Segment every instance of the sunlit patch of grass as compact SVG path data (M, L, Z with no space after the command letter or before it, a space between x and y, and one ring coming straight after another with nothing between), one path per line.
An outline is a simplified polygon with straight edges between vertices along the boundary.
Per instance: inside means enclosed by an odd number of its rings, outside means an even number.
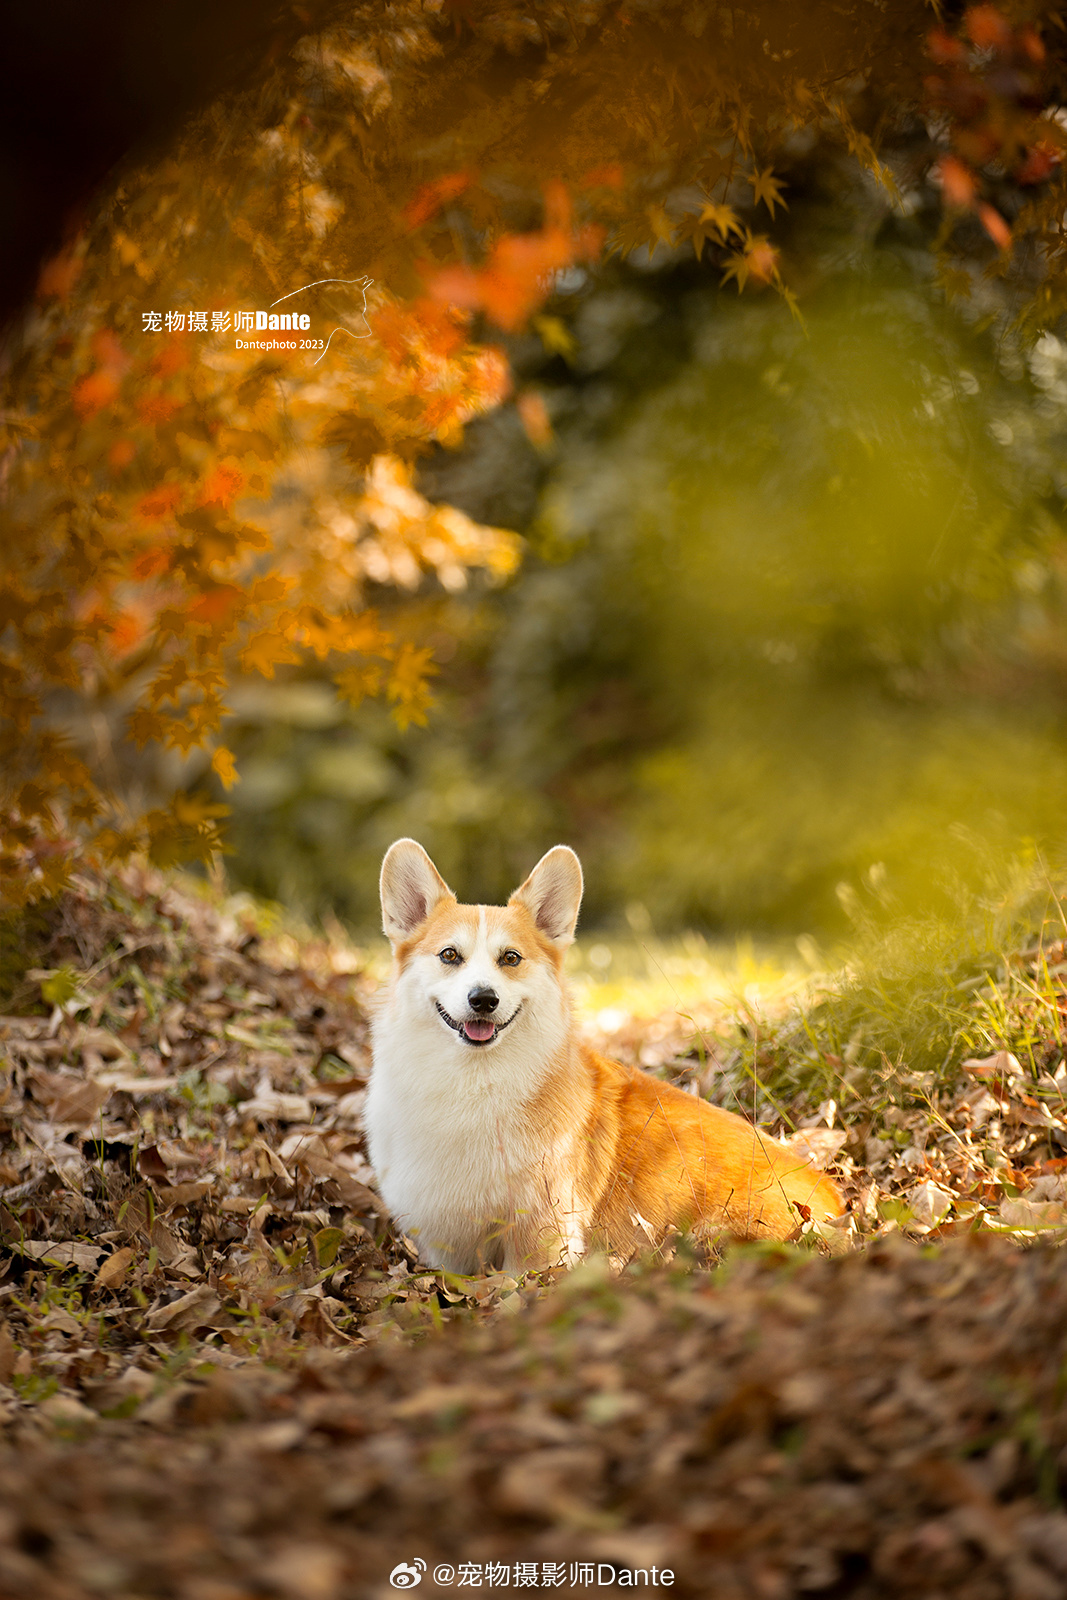
M851 903L854 931L849 944L828 955L803 936L795 942L712 941L692 932L674 939L591 936L579 941L567 960L580 1028L602 1050L672 1076L685 1076L687 1057L699 1092L759 1116L781 1115L783 1106L815 1108L832 1100L846 1118L850 1102L875 1096L889 1103L953 1079L964 1056L1013 1050L1035 1077L1048 1067L1049 1047L1063 1043L1063 977L1040 960L1024 974L1016 951L1062 944L1066 930L1062 910L1041 862L1009 863L983 895L961 891L954 913L911 918L873 893Z
M568 954L567 969L579 1019L610 1032L627 1020L636 1021L675 1012L682 1024L695 1014L731 1014L740 1004L776 1012L810 988L813 972L795 945L781 941L756 944L750 937L735 941L712 941L693 931L671 939L593 936L578 941Z

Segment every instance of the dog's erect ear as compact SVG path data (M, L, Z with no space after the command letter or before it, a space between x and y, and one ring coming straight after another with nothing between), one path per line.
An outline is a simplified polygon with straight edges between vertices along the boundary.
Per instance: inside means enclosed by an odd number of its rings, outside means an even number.
M560 845L548 850L521 886L510 898L509 904L521 902L531 914L539 930L556 945L564 947L572 943L583 891L583 877L578 856L568 847Z
M393 843L384 857L381 874L380 887L384 932L393 943L406 939L429 915L443 897L455 898L423 847L410 838L403 838Z

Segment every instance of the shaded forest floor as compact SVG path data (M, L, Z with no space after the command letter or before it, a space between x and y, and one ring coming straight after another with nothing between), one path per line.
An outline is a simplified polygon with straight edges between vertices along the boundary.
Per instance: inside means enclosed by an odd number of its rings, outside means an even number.
M731 1106L742 1106L836 1172L851 1202L848 1223L828 1236L697 1260L685 1241L616 1275L595 1259L566 1276L458 1279L425 1270L382 1212L359 1132L373 978L343 939L294 935L247 900L211 898L186 882L135 872L113 884L83 880L59 904L0 936L0 1596L63 1600L86 1596L320 1600L391 1593L389 1573L408 1564L427 1594L459 1587L584 1589L660 1585L727 1600L798 1595L1053 1600L1067 1593L1066 1257L1067 1075L1062 1049L1067 971L1062 924L1008 957L951 962L910 989L889 970L779 997L640 1015L601 1005L587 1024L602 1047Z

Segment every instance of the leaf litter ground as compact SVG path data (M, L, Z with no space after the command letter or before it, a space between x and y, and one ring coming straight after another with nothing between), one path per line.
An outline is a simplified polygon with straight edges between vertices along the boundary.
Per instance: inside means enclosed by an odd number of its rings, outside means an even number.
M850 1222L827 1238L698 1258L685 1240L620 1272L595 1259L566 1276L456 1278L426 1271L382 1211L359 1131L373 980L344 940L272 931L251 901L205 896L189 883L133 872L108 886L85 878L33 928L33 967L6 952L7 1011L0 1029L0 1595L55 1600L86 1596L320 1600L386 1593L396 1564L427 1563L423 1593L461 1587L586 1589L654 1583L666 1568L679 1592L742 1600L805 1595L1048 1600L1067 1595L1067 1525L1059 1487L1067 1468L1065 1202L1064 946L1045 942L975 986L950 1070L937 1074L833 1059L838 1098L770 1080L744 1020L600 1013L598 1044L729 1104L750 1067L759 1110L776 1105L783 1133L836 1173L851 1200ZM771 1056L796 1046L795 1017L767 1039Z

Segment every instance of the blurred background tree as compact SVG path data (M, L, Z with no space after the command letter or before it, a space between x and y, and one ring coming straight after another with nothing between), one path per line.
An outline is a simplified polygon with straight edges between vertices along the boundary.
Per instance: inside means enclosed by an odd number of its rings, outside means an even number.
M289 33L160 157L118 175L73 245L43 273L37 310L9 337L3 635L4 868L12 899L49 891L86 847L108 856L146 847L162 861L218 849L219 782L233 787L232 871L263 892L369 922L381 849L400 831L418 835L467 894L498 898L558 836L590 858L593 917L728 927L829 928L858 882L912 905L970 875L983 853L1058 842L1063 753L1062 616L1062 129L1063 29L1047 7L972 7L937 30L921 4L725 7L704 3L538 8L489 1L456 8L327 6L293 49ZM310 291L315 329L342 328L321 364L233 352L231 333L146 334L148 315L269 306L305 283L372 277L368 298L334 283ZM437 706L422 727L433 668Z
M590 868L590 917L618 921L627 905L638 926L828 930L841 922L840 894L870 881L912 909L985 872L990 852L1058 843L1064 778L1063 443L1066 347L1050 333L1027 348L995 289L978 280L965 314L944 304L928 247L939 220L932 196L905 217L844 169L829 193L795 194L792 255L809 269L802 325L777 298L739 297L678 251L599 272L557 300L542 339L514 341L513 364L551 419L552 441L538 453L512 406L475 425L463 452L433 456L420 470L425 492L527 534L528 557L503 595L422 601L447 665L431 725L402 735L372 706L345 717L306 682L280 715L254 694L243 705L237 742L246 782L236 794L236 869L261 891L336 906L359 921L374 918L374 861L398 833L417 833L455 880L486 900L507 893L537 850L559 836L575 844Z

